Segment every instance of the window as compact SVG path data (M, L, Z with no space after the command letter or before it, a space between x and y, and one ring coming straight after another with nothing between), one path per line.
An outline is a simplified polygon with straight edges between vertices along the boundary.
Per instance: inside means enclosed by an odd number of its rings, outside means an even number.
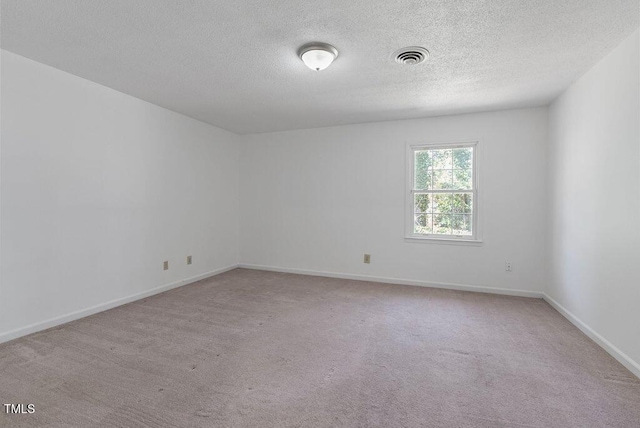
M407 206L407 237L412 238L471 241L478 241L477 212L478 199L477 186L477 143L463 143L459 144L410 145L408 150L409 196Z

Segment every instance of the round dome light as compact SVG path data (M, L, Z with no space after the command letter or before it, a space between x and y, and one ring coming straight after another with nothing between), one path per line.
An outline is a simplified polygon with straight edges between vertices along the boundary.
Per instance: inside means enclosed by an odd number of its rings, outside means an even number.
M298 54L302 61L312 70L318 71L326 69L338 56L338 52L336 48L326 43L314 42L304 45L299 49Z

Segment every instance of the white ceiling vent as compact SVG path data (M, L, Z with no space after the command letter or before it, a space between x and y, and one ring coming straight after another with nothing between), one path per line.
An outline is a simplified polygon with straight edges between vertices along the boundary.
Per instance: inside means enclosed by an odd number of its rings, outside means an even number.
M429 51L425 48L414 46L403 48L394 53L393 56L396 62L401 63L399 64L414 65L419 64L425 61L429 56Z

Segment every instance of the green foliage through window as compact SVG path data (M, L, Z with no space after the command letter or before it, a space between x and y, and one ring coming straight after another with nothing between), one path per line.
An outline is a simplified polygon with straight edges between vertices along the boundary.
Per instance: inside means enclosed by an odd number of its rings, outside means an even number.
M466 147L427 149L414 151L414 186L413 190L414 224L413 230L416 234L469 236L473 235L473 206L474 202L473 175L473 163L474 147Z

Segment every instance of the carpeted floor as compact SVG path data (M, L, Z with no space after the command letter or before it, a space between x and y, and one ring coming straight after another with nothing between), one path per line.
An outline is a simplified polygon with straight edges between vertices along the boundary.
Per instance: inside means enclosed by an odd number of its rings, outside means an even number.
M35 404L35 414L0 415L0 426L153 427L420 427L640 427L640 381L542 300L245 270L239 269L46 331L0 345L0 402Z

